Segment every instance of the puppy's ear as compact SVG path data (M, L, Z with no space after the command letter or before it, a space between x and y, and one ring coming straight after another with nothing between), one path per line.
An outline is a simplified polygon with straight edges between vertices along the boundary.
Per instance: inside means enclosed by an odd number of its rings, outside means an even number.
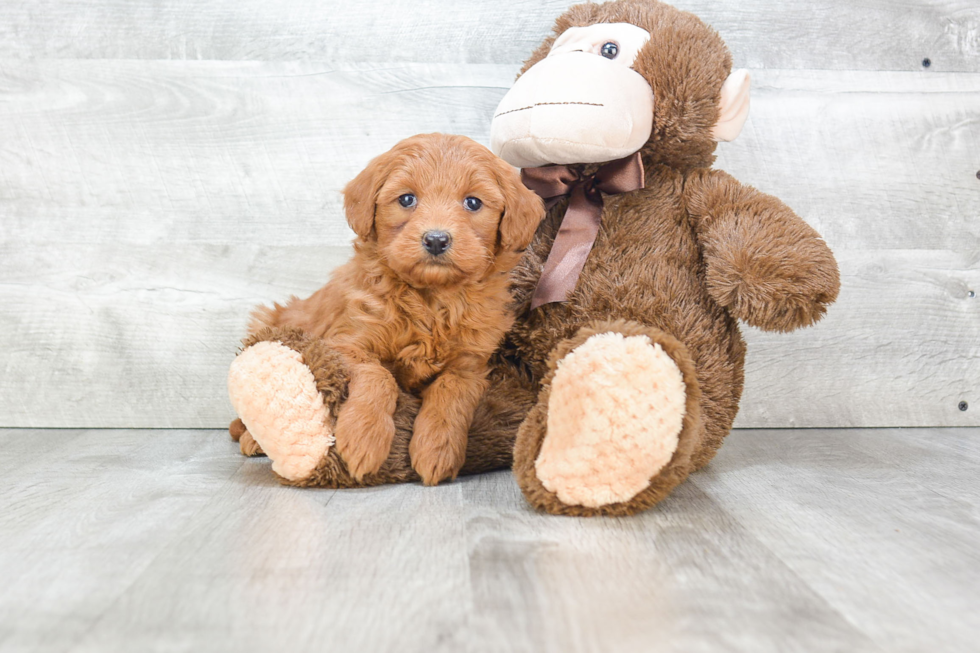
M375 212L378 195L387 177L390 173L395 160L395 155L393 151L389 151L372 159L366 167L352 180L343 189L345 214L349 225L356 234L363 239L368 239L374 230Z
M495 175L504 197L504 208L498 229L500 237L501 250L522 251L528 246L545 214L543 200L523 184L517 171L503 160L498 158Z

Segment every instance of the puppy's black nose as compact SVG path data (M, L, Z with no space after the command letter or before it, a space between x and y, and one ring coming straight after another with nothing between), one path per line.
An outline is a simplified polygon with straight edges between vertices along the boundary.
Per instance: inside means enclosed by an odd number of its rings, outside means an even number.
M429 231L424 233L422 240L424 248L431 254L437 256L442 254L449 249L451 242L451 237L449 233L444 231Z

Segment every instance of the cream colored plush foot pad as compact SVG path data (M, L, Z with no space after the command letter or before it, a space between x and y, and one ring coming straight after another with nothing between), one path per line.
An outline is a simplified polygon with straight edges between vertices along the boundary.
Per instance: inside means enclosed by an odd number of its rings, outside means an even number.
M552 380L546 436L535 464L537 476L544 486L566 504L596 507L629 500L648 486L652 477L669 462L677 446L684 416L686 394L682 374L672 359L646 336L624 336L617 333L603 333L592 336L562 359Z
M284 478L295 481L302 480L310 476L334 442L334 437L328 420L329 416L312 373L304 363L300 354L278 342L265 341L256 344L243 351L233 362L229 371L228 385L230 398L235 410L257 443L272 461L272 469Z

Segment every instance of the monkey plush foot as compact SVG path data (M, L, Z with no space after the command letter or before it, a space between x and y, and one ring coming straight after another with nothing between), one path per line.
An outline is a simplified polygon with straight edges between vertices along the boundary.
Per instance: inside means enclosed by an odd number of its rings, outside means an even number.
M246 348L230 366L228 382L230 399L247 430L239 435L243 440L247 433L255 445L271 459L273 471L289 481L301 481L312 475L334 442L330 416L313 374L304 362L300 353L278 342L263 341ZM243 443L242 452L247 454Z
M670 461L677 446L685 408L685 386L680 370L659 345L652 344L647 336L624 336L618 333L595 334L561 360L552 382L548 420L548 432L535 463L538 479L564 503L592 507L628 501L648 485L651 478Z
M656 330L626 323L616 330L583 333L556 351L556 363L547 383L548 388L518 434L515 464L519 482L532 504L547 511L564 514L629 514L657 502L690 472L690 452L699 432L697 417L699 393L685 348L673 338Z

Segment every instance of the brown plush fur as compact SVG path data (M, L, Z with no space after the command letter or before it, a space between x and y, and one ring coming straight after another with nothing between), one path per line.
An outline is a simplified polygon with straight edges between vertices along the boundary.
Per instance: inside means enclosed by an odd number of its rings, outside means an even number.
M573 515L628 514L648 508L668 495L690 472L708 463L731 428L742 392L745 346L736 321L740 319L765 330L785 331L813 324L836 298L840 282L834 257L816 232L777 199L742 185L722 172L710 170L716 148L710 132L718 118L721 86L730 73L731 57L718 35L694 16L653 0L623 0L574 6L556 21L555 31L527 61L524 71L546 55L555 38L571 26L608 22L630 22L650 31L651 39L638 56L633 68L648 81L656 96L652 137L641 150L646 176L645 189L605 198L601 229L575 289L566 302L530 310L530 299L564 214L565 202L558 203L548 214L511 277L518 318L491 362L490 387L480 402L470 435L466 471L477 471L508 463L511 451L516 478L531 505L548 512ZM533 467L546 432L550 382L558 361L590 335L604 331L647 336L669 354L680 369L686 385L686 412L677 450L669 463L631 501L595 508L565 505L541 486ZM345 484L338 469L323 463L315 484L334 486ZM404 456L387 469L387 482L410 480ZM403 451L411 432L406 428L396 432L393 450ZM579 166L588 174L599 165Z
M368 165L345 189L345 208L350 225L358 235L353 259L335 272L330 282L307 299L292 298L287 304L256 310L249 332L258 335L263 329L290 327L310 338L323 339L334 351L330 366L343 358L347 365L347 400L339 408L335 429L336 449L357 481L378 471L388 456L396 428L394 419L400 390L420 396L422 403L414 424L409 450L412 466L428 485L456 476L464 462L467 436L477 402L486 390L487 361L514 319L509 309L508 274L531 238L544 210L541 200L522 185L514 169L469 138L431 133L406 139ZM448 233L452 241L444 254L435 257L423 248L423 235L435 229ZM406 193L417 197L417 206L405 208L398 201ZM483 205L472 211L463 206L465 198L479 198Z

